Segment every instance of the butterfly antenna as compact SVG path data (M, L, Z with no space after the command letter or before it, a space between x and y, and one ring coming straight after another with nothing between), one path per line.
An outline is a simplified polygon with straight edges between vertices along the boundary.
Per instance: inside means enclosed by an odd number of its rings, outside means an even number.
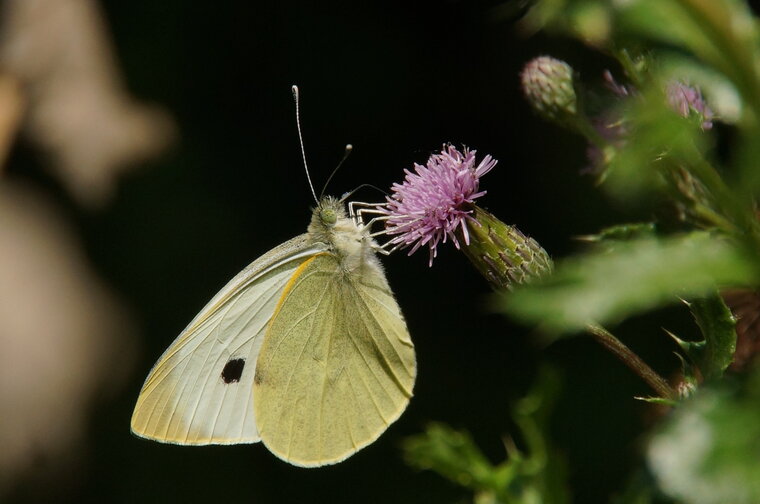
M387 196L388 193L382 189L374 185L366 183L363 183L350 191L343 194L339 201L344 201L351 197L354 193L363 188L368 187L376 190L382 194Z
M335 168L330 175L324 185L320 194L320 200L324 195L325 191L333 177L344 163L351 153L353 148L351 144L346 144L345 149L343 157Z
M297 86L293 84L292 89L293 97L295 102L296 120L298 134L302 158L309 186L316 203L319 204L310 175L307 164L303 139L300 124L299 91Z

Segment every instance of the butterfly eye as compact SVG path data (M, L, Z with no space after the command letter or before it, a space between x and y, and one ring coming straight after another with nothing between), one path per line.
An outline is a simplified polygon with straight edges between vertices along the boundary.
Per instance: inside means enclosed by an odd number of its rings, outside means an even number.
M324 208L320 210L320 218L324 224L330 226L334 225L337 221L337 216L336 212L332 209L328 208Z

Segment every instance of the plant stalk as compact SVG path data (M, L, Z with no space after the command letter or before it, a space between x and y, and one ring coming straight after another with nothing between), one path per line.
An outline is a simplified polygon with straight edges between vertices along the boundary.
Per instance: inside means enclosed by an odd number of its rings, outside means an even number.
M648 384L660 397L675 400L678 396L674 389L656 372L648 365L635 353L611 333L597 324L590 323L586 326L588 331L594 338L600 344L615 355L627 366Z

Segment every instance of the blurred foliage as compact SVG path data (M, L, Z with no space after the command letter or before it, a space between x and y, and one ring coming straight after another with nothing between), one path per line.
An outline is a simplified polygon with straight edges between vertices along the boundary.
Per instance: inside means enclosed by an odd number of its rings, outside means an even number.
M713 384L702 388L680 406L658 431L649 444L648 453L649 463L663 491L683 504L747 504L760 502L760 392L760 370L755 369L749 376Z
M646 471L640 470L632 477L623 491L611 500L611 504L654 504L661 501L655 497L657 492L653 481L651 477Z
M691 298L706 295L718 285L733 285L750 281L757 278L753 265L741 252L725 241L704 232L693 233L667 238L646 238L612 244L608 242L597 250L559 263L555 274L531 288L520 289L505 298L506 306L509 312L527 322L539 324L544 328L555 332L575 332L583 330L592 321L602 324L615 323L630 315L677 301L678 297Z
M576 38L614 62L605 74L606 93L601 100L588 84L576 79L574 84L580 96L591 96L583 118L565 122L564 126L587 140L591 173L603 191L621 208L651 213L653 223L617 225L582 239L593 244L574 257L558 261L554 275L500 297L500 306L510 314L553 335L574 334L599 325L617 324L628 318L683 299L701 333L701 339L688 341L671 334L683 351L681 376L676 377L681 402L654 400L675 407L648 445L651 475L642 471L615 503L658 503L662 493L684 504L760 503L760 370L746 375L726 375L737 348L736 319L719 293L724 288L756 288L760 279L760 235L756 199L760 190L760 25L746 2L741 0L541 0L534 2L522 21L523 29ZM586 120L596 131L576 126ZM744 314L754 320L756 313Z
M475 444L469 434L438 423L430 424L424 433L407 439L404 446L406 458L409 464L420 469L433 470L455 483L473 491L475 504L561 504L570 502L566 488L564 463L547 438L549 416L559 387L559 378L556 371L544 367L530 392L512 407L513 422L518 426L522 448L511 438L504 440L508 458L499 464L493 465Z
M603 2L591 0L547 0L535 2L523 20L524 27L574 36L616 59L626 80L621 84L608 72L609 97L604 109L587 111L589 123L597 124L601 135L593 135L569 122L565 126L586 137L591 150L599 149L593 171L602 188L621 204L649 208L663 223L650 233L644 228L611 227L590 239L598 245L575 258L561 261L554 276L506 298L505 308L516 317L558 333L576 333L591 323L610 324L683 298L692 301L690 305L706 340L683 346L709 379L719 376L730 362L736 335L727 308L700 300L718 287L755 285L760 265L760 228L755 212L754 197L758 190L757 171L760 106L760 49L758 27L747 5L737 0L633 0L625 2ZM715 136L713 121L723 121L725 117L738 133L728 141ZM706 85L708 99L703 99L700 88L691 88L692 80ZM722 155L715 147L725 144ZM574 83L582 92L583 82Z

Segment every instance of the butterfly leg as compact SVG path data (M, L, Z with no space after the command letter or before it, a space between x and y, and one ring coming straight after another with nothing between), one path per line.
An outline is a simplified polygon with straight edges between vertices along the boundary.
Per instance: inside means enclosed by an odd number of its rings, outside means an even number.
M386 221L391 217L384 211L380 208L384 206L384 203L369 203L354 201L348 203L349 214L357 226L359 226L370 229L375 223ZM389 242L379 246L373 243L373 249L378 253L385 255L389 255L392 251L388 250ZM388 234L384 228L381 230L368 235L372 237ZM375 216L368 220L366 216Z
M383 207L386 203L370 203L355 201L350 201L348 204L349 216L354 219L357 224L359 223L358 219L361 219L361 214L364 213L370 212L374 214L385 214L385 212L381 211L379 207ZM355 207L359 207L358 211Z
M370 229L376 222L384 221L388 219L389 217L386 212L380 209L384 204L382 203L371 203L355 202L353 201L348 204L350 217L352 218L357 226L362 226ZM385 233L385 231L381 231L370 235L374 236ZM366 218L367 215L372 215L376 216L367 221ZM359 207L358 210L354 207Z
M401 248L402 243L395 244L389 240L375 249L376 252L386 256L390 255L397 250Z

